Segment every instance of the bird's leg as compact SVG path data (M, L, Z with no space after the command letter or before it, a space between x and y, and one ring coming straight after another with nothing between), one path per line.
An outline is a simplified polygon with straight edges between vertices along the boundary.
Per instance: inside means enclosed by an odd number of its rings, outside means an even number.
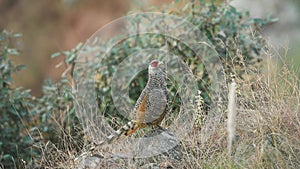
M154 128L152 129L161 131L165 131L168 130L159 125L157 125L152 127Z
M152 128L151 132L152 134L155 133L159 134L160 133L164 131L166 131L166 129L165 129L159 125L154 125L150 128Z
M168 130L159 125L155 126L160 130L164 131Z

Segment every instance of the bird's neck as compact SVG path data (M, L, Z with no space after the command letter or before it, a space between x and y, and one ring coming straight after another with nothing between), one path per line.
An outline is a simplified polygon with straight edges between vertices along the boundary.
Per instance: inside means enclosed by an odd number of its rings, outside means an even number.
M166 87L166 85L165 78L163 74L149 74L148 82L148 86L152 88L161 88Z

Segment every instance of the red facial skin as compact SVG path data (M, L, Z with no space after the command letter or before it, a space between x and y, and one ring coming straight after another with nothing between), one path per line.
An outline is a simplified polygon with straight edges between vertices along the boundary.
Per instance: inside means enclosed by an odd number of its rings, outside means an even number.
M153 61L149 64L153 67L157 67L159 62L156 60Z

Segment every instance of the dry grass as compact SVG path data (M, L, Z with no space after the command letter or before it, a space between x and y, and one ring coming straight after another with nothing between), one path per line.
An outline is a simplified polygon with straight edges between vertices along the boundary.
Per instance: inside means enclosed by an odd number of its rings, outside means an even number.
M259 73L255 70L248 70L247 75L244 79L236 79L237 90L236 113L236 117L229 114L228 118L223 116L224 121L219 122L217 128L203 144L198 144L202 134L195 131L192 139L185 140L186 146L195 153L193 157L185 160L193 159L187 167L188 169L198 163L198 168L213 168L217 167L234 168L300 168L300 125L299 110L300 100L299 80L294 72L288 69L288 65L280 66L272 60L265 60L266 67L265 74ZM229 119L228 123L230 130L226 130L226 119ZM234 105L228 105L229 111L233 111ZM234 143L227 143L228 139ZM236 131L233 139L232 134ZM265 53L270 57L270 53Z
M182 140L176 151L180 151L180 159L175 159L167 154L147 159L113 159L107 160L104 154L112 154L105 148L98 150L98 157L91 161L85 161L90 167L94 164L96 168L108 168L112 167L129 168L149 167L172 168L300 168L300 120L299 116L300 100L299 80L294 72L289 70L287 65L280 66L271 59L268 59L263 62L266 66L263 73L257 73L257 70L248 70L243 79L237 78L235 80L236 89L230 92L229 98L234 98L230 106L225 100L221 107L225 108L222 113L221 119L214 123L215 130L203 142L203 130L209 123L209 118L200 125L195 126L193 130L189 131L189 137ZM70 149L60 150L49 144L44 151L51 151L51 156L46 153L43 159L43 166L69 168L73 168L78 164L75 160L81 154ZM270 58L271 54L266 52L266 57ZM80 152L88 154L87 149ZM230 112L227 119L227 112Z

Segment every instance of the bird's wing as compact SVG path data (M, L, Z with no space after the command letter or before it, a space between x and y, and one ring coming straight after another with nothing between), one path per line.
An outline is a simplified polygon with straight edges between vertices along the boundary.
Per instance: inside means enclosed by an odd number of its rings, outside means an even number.
M146 86L143 91L141 93L137 101L136 102L135 106L134 111L136 115L135 120L138 123L143 123L144 121L145 114L147 110L146 106L147 102L147 95L149 91L149 90Z
M155 123L160 123L163 118L164 118L166 111L167 101L167 97L166 92L162 89L154 89L147 95L149 95L147 101L147 110L145 114L144 121L144 123L149 124L153 124L160 125Z

